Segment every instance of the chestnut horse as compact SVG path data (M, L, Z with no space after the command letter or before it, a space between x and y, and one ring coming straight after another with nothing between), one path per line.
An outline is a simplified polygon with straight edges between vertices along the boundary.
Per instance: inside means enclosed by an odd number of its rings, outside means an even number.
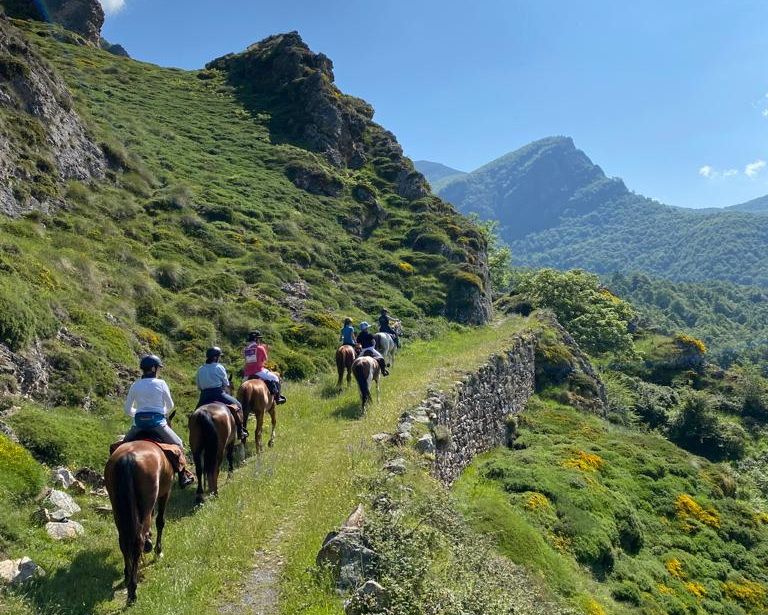
M352 372L352 365L356 357L356 351L354 347L349 345L342 345L337 349L335 357L338 374L337 388L341 390L345 369L346 371L347 388L351 385Z
M192 451L197 479L196 503L204 502L204 477L211 495L218 495L218 476L225 452L230 472L234 470L234 447L236 443L237 429L235 421L229 408L221 403L216 402L200 406L191 414L188 421L190 446Z
M157 529L157 542L154 550L158 557L162 557L162 536L165 523L164 516L175 472L162 449L152 442L145 440L137 440L123 444L116 449L107 462L104 473L106 486L112 507L114 520L118 531L120 548L124 558L124 570L128 605L132 604L136 599L139 566L142 554L152 551L151 528L153 509L157 509L156 525Z
M259 454L263 449L262 440L264 415L267 411L271 418L271 434L268 443L269 448L274 445L276 430L276 408L275 399L269 391L264 381L256 378L242 382L236 397L243 407L243 429L247 428L248 415L253 414L256 418L257 424L255 434L256 449Z
M377 402L380 401L380 373L381 369L378 362L370 356L363 356L356 359L353 363L352 370L359 387L361 399L361 408L364 413L367 402L372 402L371 389L371 383L375 380L377 391Z

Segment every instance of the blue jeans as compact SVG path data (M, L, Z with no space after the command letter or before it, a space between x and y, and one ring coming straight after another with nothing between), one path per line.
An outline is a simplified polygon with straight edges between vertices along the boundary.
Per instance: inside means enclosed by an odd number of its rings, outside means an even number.
M233 405L241 409L241 404L232 396L225 392L223 388L217 387L218 388L203 389L201 391L197 407L211 403L219 402L228 405Z

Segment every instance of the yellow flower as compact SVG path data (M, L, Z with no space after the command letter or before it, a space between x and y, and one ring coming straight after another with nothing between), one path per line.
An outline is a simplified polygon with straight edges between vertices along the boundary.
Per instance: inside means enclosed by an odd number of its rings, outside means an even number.
M677 579L681 579L685 578L685 573L684 573L682 564L677 558L672 558L665 563L665 566L670 575Z
M601 469L604 464L604 460L599 455L588 453L584 451L579 451L576 457L566 460L563 464L564 467L569 468L576 469L587 472L592 472Z
M707 510L703 509L691 496L682 493L675 502L677 518L687 527L689 519L695 519L706 525L715 528L720 528L720 517L714 509Z
M674 590L670 587L663 583L659 583L657 586L658 591L662 594L669 595L670 595L674 594Z
M605 611L599 603L593 598L589 598L584 605L584 610L587 615L606 615Z
M525 505L527 509L533 510L537 510L543 508L548 508L550 505L548 498L544 495L540 493L534 492L529 497Z
M685 584L685 588L693 595L698 599L703 598L707 593L703 585L699 583L690 581Z
M724 582L722 586L725 593L728 597L753 606L764 606L766 603L766 598L768 594L764 586L756 582L746 580L741 582L733 581Z
M402 273L410 274L414 273L414 267L412 264L403 261L398 264L398 267Z

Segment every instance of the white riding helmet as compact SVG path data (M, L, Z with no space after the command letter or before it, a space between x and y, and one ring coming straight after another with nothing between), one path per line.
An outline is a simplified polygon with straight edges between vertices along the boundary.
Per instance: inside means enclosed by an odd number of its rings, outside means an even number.
M364 321L360 323L360 327L361 331L364 331L368 329L369 327L369 323Z

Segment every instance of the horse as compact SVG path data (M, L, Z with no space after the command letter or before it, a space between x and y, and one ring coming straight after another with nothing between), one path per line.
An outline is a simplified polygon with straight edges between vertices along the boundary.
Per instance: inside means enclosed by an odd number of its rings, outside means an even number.
M225 452L227 457L229 473L234 470L234 447L236 443L237 426L230 410L226 405L218 402L201 405L190 416L188 421L190 446L192 451L197 479L196 503L201 504L204 500L205 487L203 479L205 477L209 493L214 496L218 494L218 476Z
M268 446L273 448L276 432L276 403L265 382L257 378L253 378L242 383L236 396L243 409L243 427L246 428L249 414L255 415L257 423L255 434L256 452L261 453L263 449L262 440L264 417L265 412L268 412L271 418L271 433Z
M377 391L377 402L380 401L380 375L381 369L378 362L370 356L363 356L358 358L353 362L352 371L358 384L360 392L362 413L364 412L367 403L372 401L371 390L371 383L375 380Z
M374 335L375 347L383 356L388 367L394 365L394 360L397 347L394 339L391 334L383 332L379 332Z
M337 349L335 357L338 375L337 389L341 390L345 369L346 371L347 388L351 385L352 372L352 365L356 357L356 351L354 347L349 345L342 345Z
M128 605L135 603L139 566L142 554L152 552L151 529L153 511L156 507L157 542L154 548L157 557L162 557L162 536L165 523L164 514L171 490L174 474L174 469L161 448L151 441L135 440L119 446L109 458L105 467L104 477L112 508L114 521L118 531L120 548L124 558L124 571Z

